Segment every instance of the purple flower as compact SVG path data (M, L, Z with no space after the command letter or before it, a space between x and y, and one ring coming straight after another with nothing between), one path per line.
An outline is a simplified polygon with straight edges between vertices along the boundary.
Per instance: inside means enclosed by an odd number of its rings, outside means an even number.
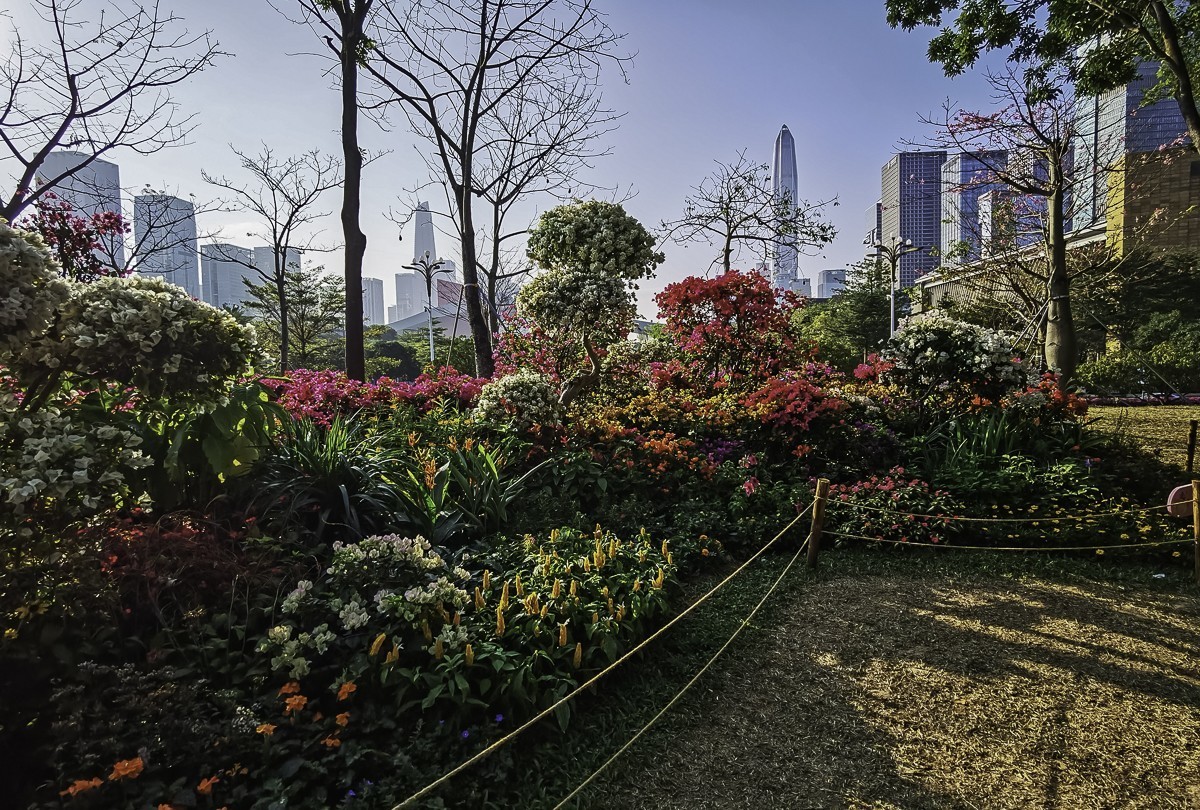
M463 730L461 734L462 739L467 739L469 736L469 730Z
M495 717L495 723L499 724L503 722L504 718L505 717L501 714L497 714Z

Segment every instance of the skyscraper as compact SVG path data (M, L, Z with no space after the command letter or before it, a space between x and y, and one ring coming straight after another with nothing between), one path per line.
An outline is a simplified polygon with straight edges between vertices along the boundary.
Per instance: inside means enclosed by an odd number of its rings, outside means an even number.
M817 289L816 298L826 299L845 289L846 271L843 267L834 269L827 269L819 271L817 278Z
M119 168L116 164L100 159L93 159L88 163L89 156L81 153L61 150L48 154L37 174L37 183L41 185L52 184L52 191L56 196L70 204L78 215L89 218L103 211L122 215L120 177ZM124 269L125 263L124 239L120 236L114 236L100 253L118 269Z
M201 262L203 301L217 307L235 307L243 305L249 299L244 280L257 284L262 281L253 268L253 251L227 243L211 243L201 247Z
M917 278L936 267L941 246L941 168L947 156L945 151L915 152L897 153L882 169L882 194L881 243L888 244L894 237L900 241L911 240L913 245L922 249L902 256L899 261L900 287L910 287Z
M363 287L363 302L364 322L368 325L384 325L385 308L384 303L384 284L382 279L370 277L363 277L362 281Z
M255 269L271 278L275 272L275 251L273 247L268 245L253 248L251 260ZM285 272L292 272L301 268L301 255L300 251L290 247L286 252L286 256L284 266Z
M944 268L980 259L979 200L981 196L1003 186L994 178L994 170L1005 166L1007 155L1003 150L975 153L960 153L949 156L941 168L941 263Z
M776 200L785 201L794 211L798 198L798 178L794 138L785 124L781 129L775 143L772 168L773 192ZM798 264L798 251L793 237L783 240L775 246L771 278L773 286L778 289L792 289L797 278Z
M142 275L156 275L183 288L192 298L203 299L197 256L197 228L194 205L188 201L166 194L146 193L134 198L134 212L135 254L140 257L136 269Z
M433 224L431 211L428 202L420 202L416 208L414 218L414 261L419 260L427 256L430 261L436 261L438 257L435 241L435 230Z

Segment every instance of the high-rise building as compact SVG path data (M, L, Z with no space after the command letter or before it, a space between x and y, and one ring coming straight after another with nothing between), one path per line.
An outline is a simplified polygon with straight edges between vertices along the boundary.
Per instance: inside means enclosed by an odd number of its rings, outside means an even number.
M826 299L845 289L846 271L843 267L834 269L827 269L819 271L817 278L817 298Z
M994 170L1004 167L1008 155L1003 150L975 153L961 153L950 155L941 166L941 266L950 267L980 259L979 197L1003 186L995 178Z
M438 256L435 238L435 231L430 208L428 202L420 202L414 213L414 262L426 258L431 261L437 260Z
M1025 247L1042 241L1047 202L1045 197L1020 193L1007 186L997 186L979 195L976 202L979 242L979 258L987 258L1011 249Z
M1119 187L1122 181L1113 177L1124 155L1148 153L1164 148L1189 144L1186 126L1177 101L1169 96L1150 104L1145 104L1146 93L1157 83L1158 62L1144 62L1139 65L1137 78L1129 84L1097 96L1079 96L1076 101L1076 136L1073 151L1075 181L1071 209L1071 230L1079 230L1092 226L1104 226L1107 216L1110 184Z
M880 248L875 246L881 244L883 201L878 201L867 209L865 218L866 232L863 243L867 248L866 253L868 257L879 255Z
M251 261L255 269L271 278L275 272L275 251L273 247L268 245L253 248ZM284 266L285 272L291 272L301 268L301 254L299 250L292 248L287 248Z
M915 151L896 154L882 169L881 242L887 245L894 237L900 241L911 240L912 244L921 249L900 256L899 267L900 287L910 287L917 278L935 268L941 248L941 168L947 157L946 151Z
M396 305L389 310L388 323L403 320L417 313L422 312L427 305L426 287L424 278L417 274L412 272L395 274Z
M384 284L382 279L370 277L363 277L362 281L364 322L368 325L381 325L385 323Z
M226 243L211 243L201 247L201 265L203 300L213 306L233 308L244 305L250 297L246 289L245 281L255 284L263 282L253 267L254 253L249 249Z
M794 138L785 124L781 129L775 142L772 167L773 193L777 201L784 201L794 210L798 200L798 177ZM794 238L787 238L775 246L771 277L773 286L779 289L793 289L797 280L798 264L798 251Z
M203 299L197 256L197 228L194 205L188 201L167 194L147 193L134 198L134 222L135 252L139 257L136 268L140 274L158 276L181 287L194 298Z
M89 155L60 149L47 155L37 174L36 182L40 185L51 185L52 193L69 204L78 215L89 218L99 213L106 212L122 215L120 177L119 168L116 164L97 158L89 160ZM115 234L99 253L105 261L120 269L125 267L124 237Z

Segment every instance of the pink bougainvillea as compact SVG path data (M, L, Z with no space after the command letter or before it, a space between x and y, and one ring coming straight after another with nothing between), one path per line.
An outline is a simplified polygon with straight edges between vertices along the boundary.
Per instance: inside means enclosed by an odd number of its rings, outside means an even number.
M372 384L350 380L344 372L331 370L291 370L286 378L264 378L261 382L273 392L282 406L296 418L308 418L320 424L329 424L336 415L364 411L385 411L406 404L425 413L441 402L461 409L472 407L486 380L459 373L454 368L442 367L433 375L423 374L412 382L393 381L385 376Z

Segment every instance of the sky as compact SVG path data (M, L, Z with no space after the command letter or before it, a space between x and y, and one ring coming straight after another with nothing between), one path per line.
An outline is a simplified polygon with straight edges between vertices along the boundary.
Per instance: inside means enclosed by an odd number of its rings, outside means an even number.
M888 27L882 0L597 0L633 61L625 83L615 69L602 76L605 105L625 115L601 145L612 149L583 180L632 192L624 207L650 229L682 214L685 196L722 162L730 162L743 148L751 160L767 163L780 126L786 124L795 136L801 199L837 199L825 212L839 235L817 255L800 258L801 276L861 260L868 210L880 196L880 168L904 142L927 134L917 117L937 112L947 99L969 108L986 108L989 96L981 74L973 73L951 79L925 57L930 30L904 32ZM117 152L110 156L121 168L123 186L135 190L147 185L206 202L220 195L200 179L201 170L238 179L238 166L229 145L255 152L263 142L284 155L318 149L339 155L339 97L325 73L329 66L312 31L286 22L266 0L161 0L196 30L208 29L229 55L173 93L183 113L195 113L198 125L187 144L146 156ZM406 213L426 173L415 143L399 121L386 132L364 121L363 142L371 149L386 152L364 174L363 225L368 241L364 274L383 279L388 304L395 302L393 275L412 259L412 227L402 234L386 212ZM710 270L716 251L700 245L668 245L656 278L640 285L639 314L652 319L658 313L652 297L667 284ZM258 225L239 213L220 213L201 217L200 230L247 246ZM340 242L339 192L326 197L323 241ZM15 0L10 13L27 38L36 32L27 0ZM451 238L438 234L441 258L457 259ZM309 255L332 270L340 266L340 253ZM447 212L440 188L429 199L435 211ZM554 203L544 200L530 206L529 217ZM0 175L8 176L13 166L0 160Z

